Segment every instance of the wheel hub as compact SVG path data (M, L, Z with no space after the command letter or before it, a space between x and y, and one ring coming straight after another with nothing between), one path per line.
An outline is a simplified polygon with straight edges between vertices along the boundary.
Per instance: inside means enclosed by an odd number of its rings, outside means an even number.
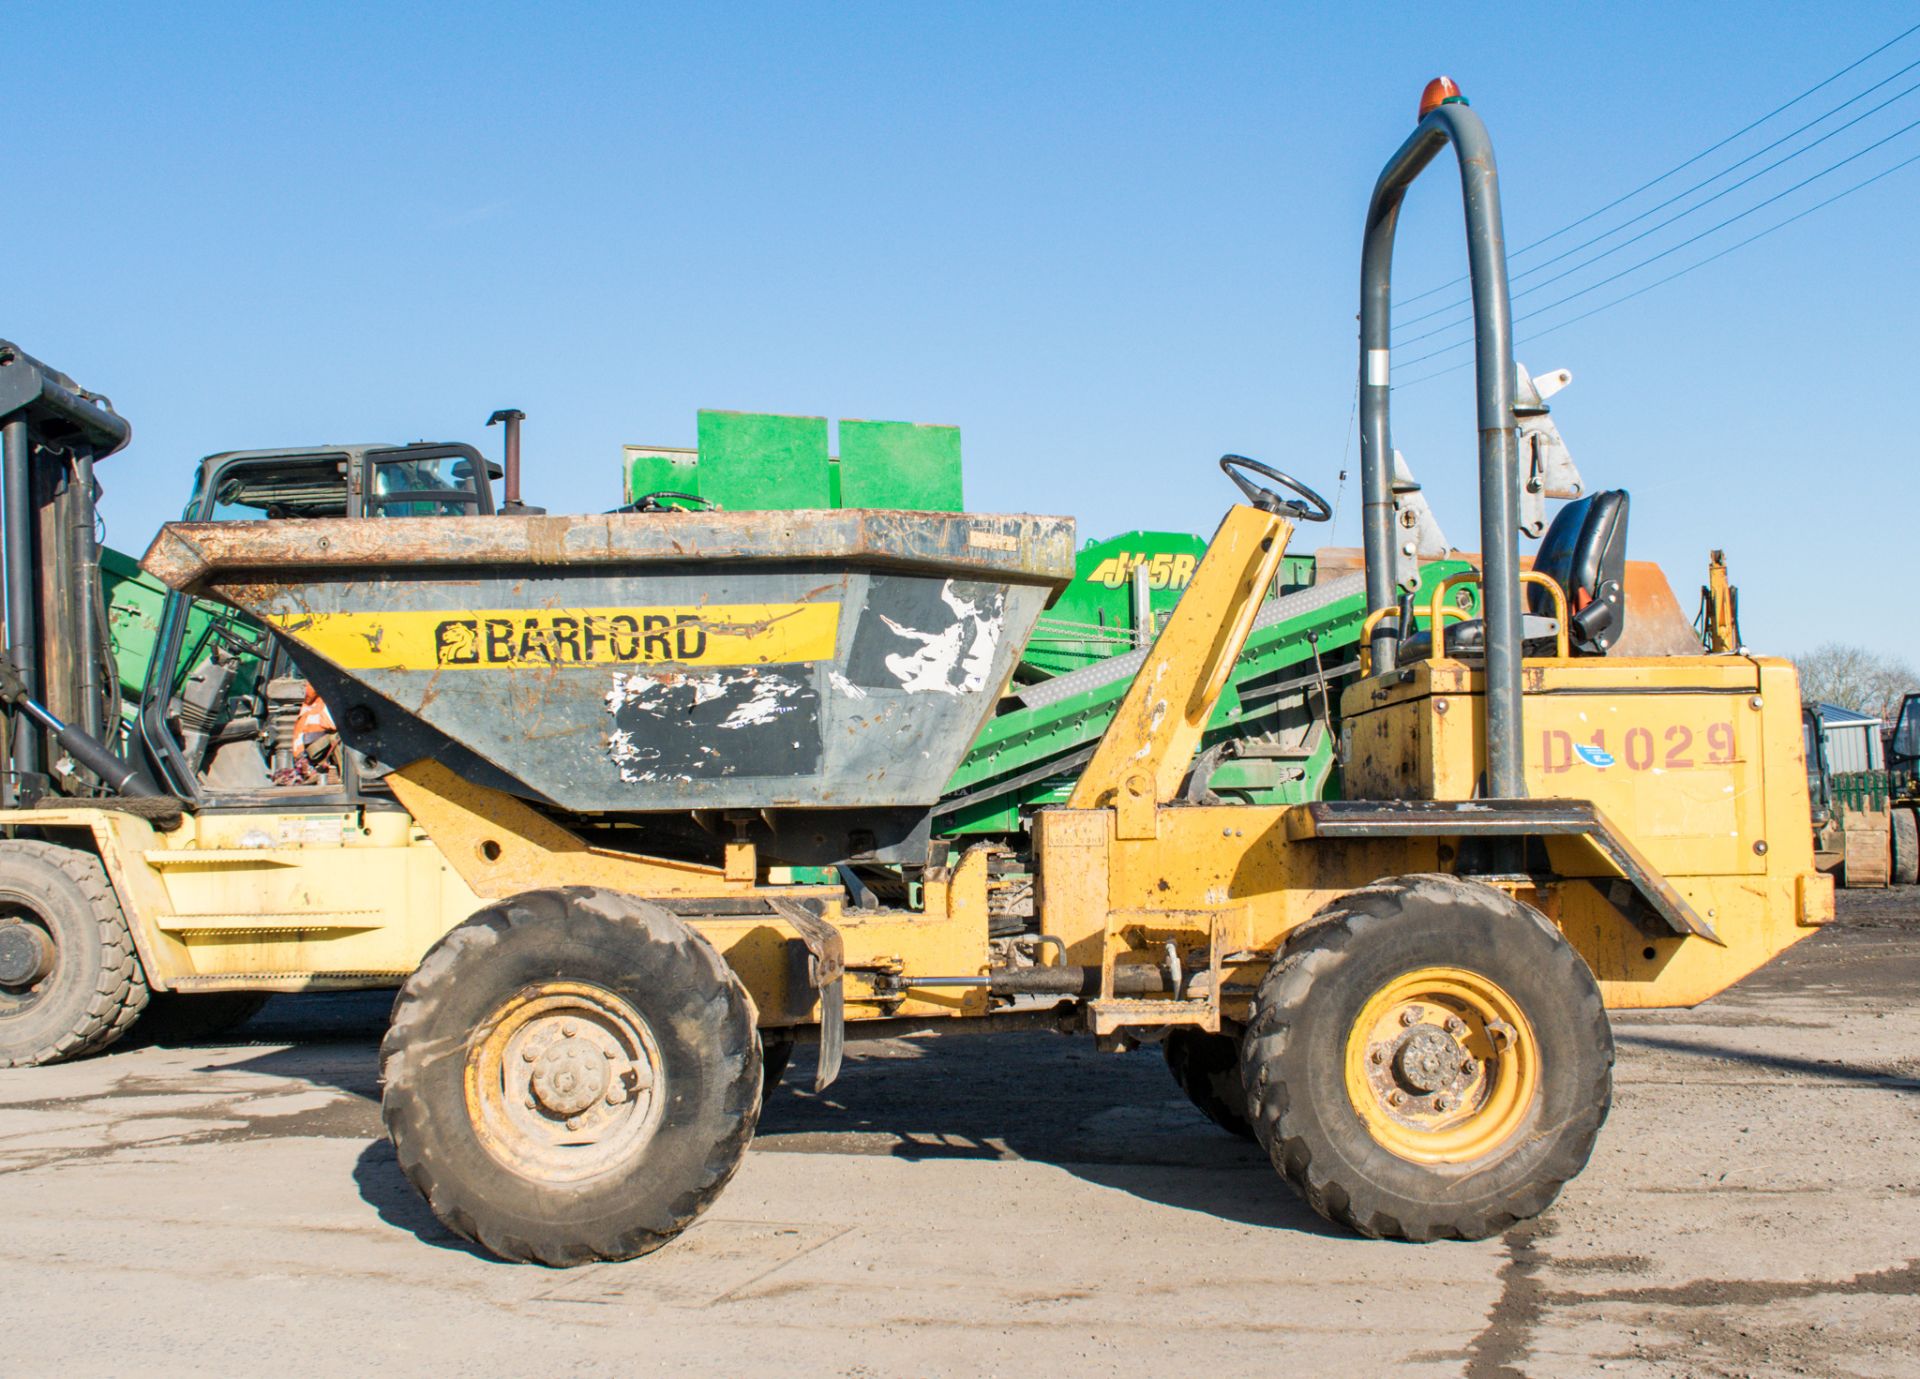
M659 1086L660 1053L650 1027L629 1002L612 992L589 984L552 982L531 986L503 1004L470 1044L467 1075L468 1111L484 1145L507 1166L542 1180L579 1180L607 1170L639 1150L651 1139L664 1107Z
M601 1049L572 1035L569 1029L567 1036L554 1036L534 1062L530 1083L535 1099L550 1113L563 1117L577 1116L599 1101L605 1094L610 1077L610 1060Z
M1398 1042L1393 1064L1397 1077L1411 1092L1427 1096L1465 1081L1462 1071L1463 1064L1473 1066L1465 1050L1451 1035L1430 1024L1418 1024L1407 1031Z
M1482 975L1463 968L1433 967L1411 971L1386 983L1359 1011L1348 1037L1346 1084L1352 1108L1379 1144L1404 1158L1423 1163L1467 1163L1512 1141L1528 1120L1540 1082L1539 1058L1526 1017L1509 993Z
M51 938L41 927L16 919L0 920L0 986L16 990L31 988L50 974L55 964L56 950Z

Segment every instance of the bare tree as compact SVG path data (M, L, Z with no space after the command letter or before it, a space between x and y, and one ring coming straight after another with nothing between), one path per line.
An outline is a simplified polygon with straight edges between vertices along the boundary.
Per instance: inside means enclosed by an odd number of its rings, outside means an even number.
M1920 688L1920 676L1902 659L1848 644L1826 643L1809 653L1794 658L1799 674L1803 700L1833 704L1881 718L1890 728L1905 694Z

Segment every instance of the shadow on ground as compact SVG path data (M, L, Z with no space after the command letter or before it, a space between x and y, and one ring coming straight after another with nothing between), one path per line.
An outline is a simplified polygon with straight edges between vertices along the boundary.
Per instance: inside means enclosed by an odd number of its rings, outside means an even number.
M1165 1205L1268 1229L1340 1234L1297 1201L1255 1146L1221 1131L1186 1102L1154 1047L1123 1055L1098 1054L1087 1041L1039 1032L853 1043L840 1079L824 1092L812 1093L813 1051L804 1047L762 1113L754 1152L1019 1160L1050 1164L1086 1181ZM260 1044L259 1052L221 1066L330 1086L366 1103L378 1100L377 1045L387 1023L390 991L277 997L253 1020L217 1045ZM1797 988L1811 975L1861 977L1876 991L1908 993L1920 972L1920 948L1898 931L1917 928L1914 897L1902 891L1860 902L1843 892L1840 925L1787 953L1743 986L1751 992ZM444 1249L471 1248L440 1225L400 1172L387 1141L368 1141L354 1172L362 1196L387 1223ZM1899 1094L1920 1090L1920 1083L1896 1072L1768 1055L1633 1029L1620 1031L1620 1042L1666 1052L1773 1066L1782 1072L1874 1084Z
M1054 1165L1081 1179L1154 1202L1264 1228L1336 1233L1294 1197L1255 1144L1222 1131L1187 1102L1154 1047L1119 1055L1098 1053L1084 1040L1037 1032L978 1036L960 1035L851 1045L840 1080L823 1092L812 1093L813 1051L803 1047L762 1113L755 1149L764 1152L881 1154L904 1159L956 1158L1022 1160Z

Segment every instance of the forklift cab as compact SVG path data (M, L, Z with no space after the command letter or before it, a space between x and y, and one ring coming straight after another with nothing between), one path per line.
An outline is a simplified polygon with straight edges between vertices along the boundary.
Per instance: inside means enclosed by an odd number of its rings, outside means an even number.
M1802 731L1812 824L1817 833L1833 821L1835 814L1832 772L1827 754L1825 729L1816 708L1811 704L1802 706Z
M179 797L205 804L255 805L305 799L328 804L360 799L368 789L384 797L380 768L351 752L340 752L328 770L308 771L295 762L295 734L308 687L275 636L249 616L177 593L167 599L140 706L139 735L162 783ZM203 460L183 521L267 521L289 518L488 515L495 511L491 483L501 470L465 444L419 443L403 446L352 446L224 452Z
M1886 764L1896 795L1913 794L1916 775L1920 773L1920 693L1910 693L1904 696L1887 744Z

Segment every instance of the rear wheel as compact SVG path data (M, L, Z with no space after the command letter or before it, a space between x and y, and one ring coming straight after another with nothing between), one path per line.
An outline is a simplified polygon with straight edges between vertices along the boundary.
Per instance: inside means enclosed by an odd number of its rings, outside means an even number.
M1225 1034L1215 1034L1196 1029L1177 1028L1169 1032L1162 1046L1166 1062L1177 1083L1197 1108L1223 1130L1250 1139L1255 1137L1247 1118L1245 1095L1239 1072L1240 1040Z
M795 1040L788 1034L770 1030L761 1032L763 1100L771 1096L789 1064L795 1047Z
M222 1038L242 1026L262 1009L270 997L265 993L246 992L151 992L146 1007L135 1024L134 1038L165 1047L208 1042Z
M1920 882L1920 825L1912 809L1895 806L1890 812L1891 850L1891 883L1897 885L1913 885Z
M1582 958L1541 913L1492 888L1446 876L1411 876L1383 882L1344 897L1294 935L1260 987L1240 1066L1252 1125L1278 1169L1318 1213L1367 1235L1415 1240L1483 1238L1542 1211L1585 1165L1609 1107L1613 1044L1597 985Z
M141 1013L149 994L123 913L99 860L88 853L35 840L0 841L0 1066L29 1066L58 1062L102 1049L117 1040Z
M752 1001L724 960L702 936L661 908L615 891L570 887L529 893L485 907L441 938L401 989L382 1049L383 1114L400 1166L446 1226L504 1258L561 1266L634 1257L662 1246L701 1213L738 1168L758 1118L763 1072Z

